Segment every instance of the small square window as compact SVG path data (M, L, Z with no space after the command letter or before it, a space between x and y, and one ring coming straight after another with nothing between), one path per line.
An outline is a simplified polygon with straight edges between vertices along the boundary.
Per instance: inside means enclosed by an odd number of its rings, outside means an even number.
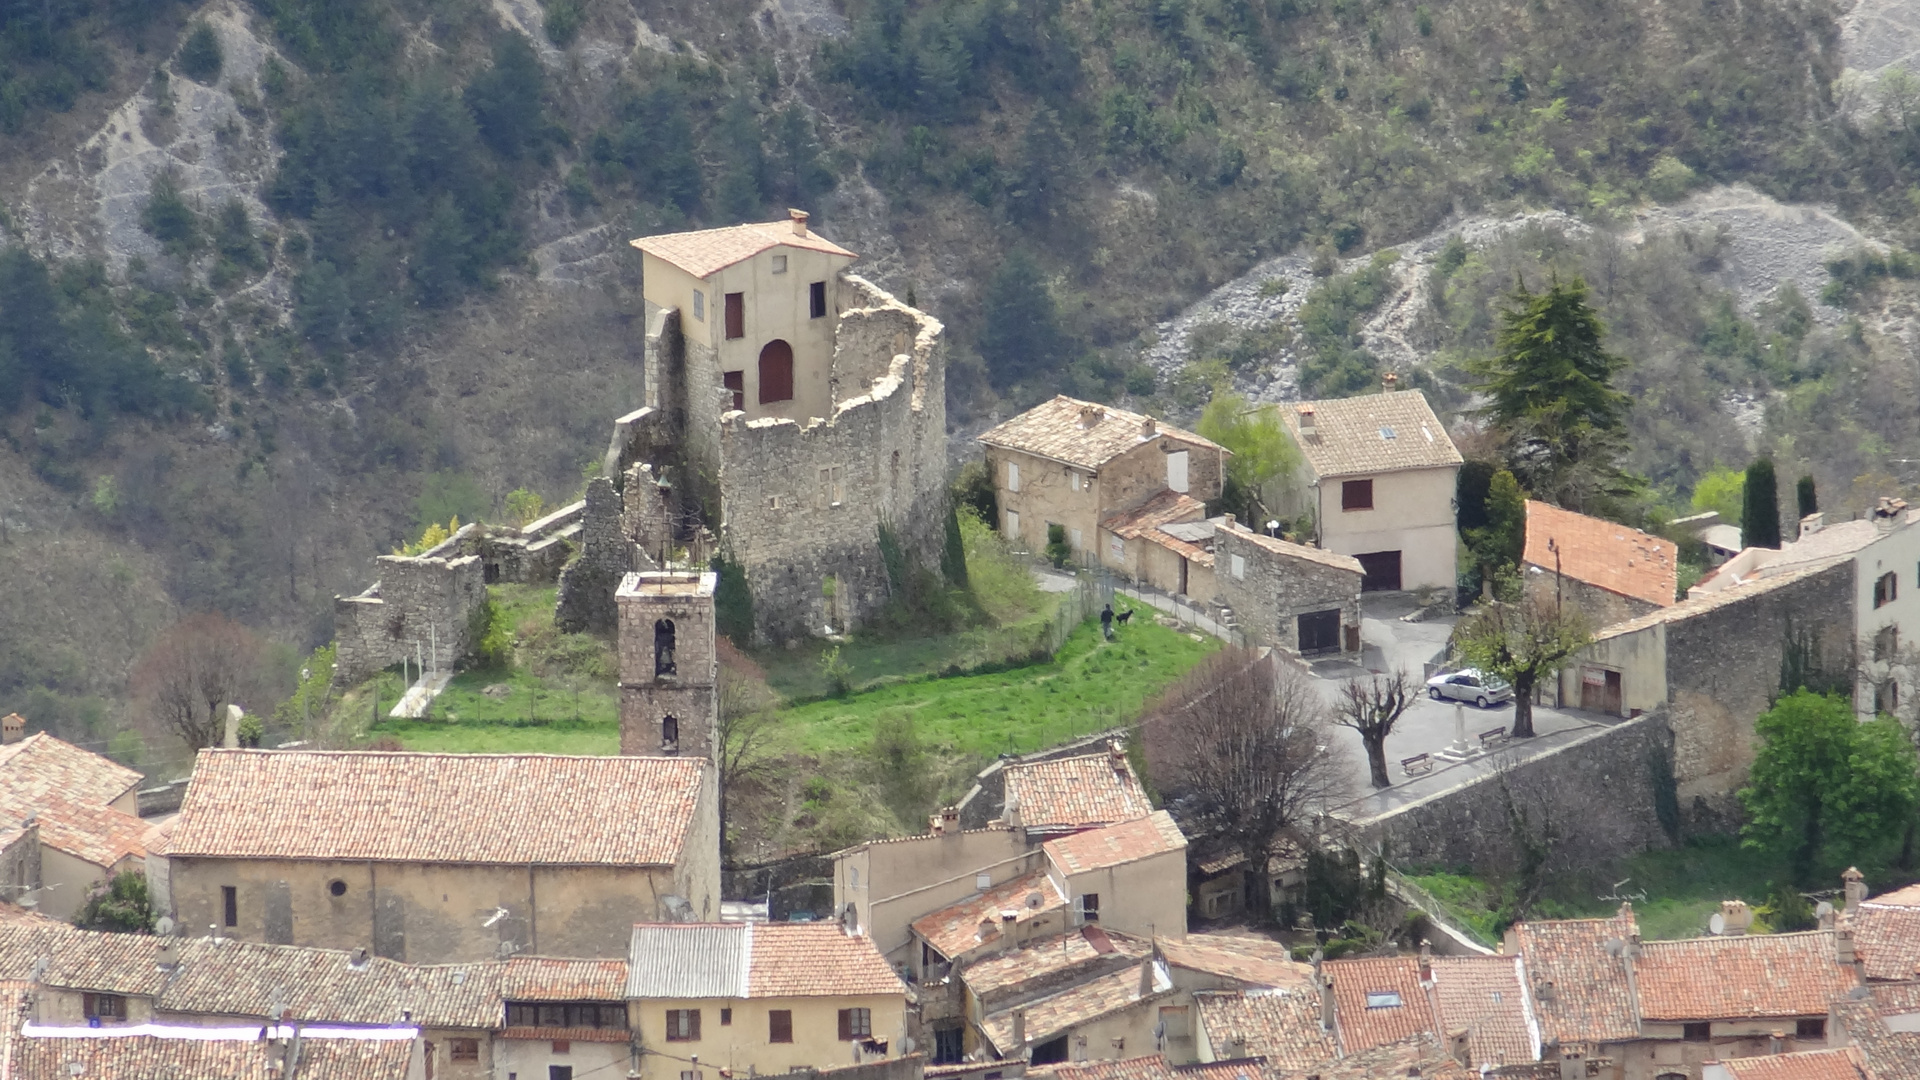
M867 1007L838 1010L838 1035L841 1040L872 1038L871 1011Z
M827 313L826 285L824 281L810 283L809 291L810 318L823 318Z
M783 274L787 272L788 264L788 256L782 254L772 255L771 264L771 272L774 274Z
M1698 1022L1683 1024L1683 1040L1697 1042L1709 1041L1711 1036L1711 1024L1707 1022Z
M700 1009L674 1009L667 1011L666 1037L668 1041L700 1041Z
M450 1039L449 1050L450 1061L459 1062L476 1062L479 1058L479 1043L478 1039L460 1038Z
M1373 495L1373 484L1372 479L1343 481L1342 486L1342 509L1346 511L1361 510L1369 510L1374 508Z
M1826 1034L1824 1017L1796 1020L1796 1037L1800 1039L1824 1039Z

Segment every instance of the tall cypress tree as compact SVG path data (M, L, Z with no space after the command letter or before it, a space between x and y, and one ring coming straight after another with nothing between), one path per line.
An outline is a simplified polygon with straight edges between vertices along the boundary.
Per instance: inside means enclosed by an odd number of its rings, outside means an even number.
M1799 517L1804 518L1818 512L1818 502L1814 477L1810 474L1805 474L1797 481L1796 490Z
M1742 542L1745 547L1781 548L1781 534L1775 468L1770 458L1762 457L1752 462L1747 469L1743 496L1742 529Z

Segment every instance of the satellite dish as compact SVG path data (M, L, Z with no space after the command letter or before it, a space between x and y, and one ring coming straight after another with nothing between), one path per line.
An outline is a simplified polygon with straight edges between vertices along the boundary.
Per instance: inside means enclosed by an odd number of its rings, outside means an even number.
M154 933L159 936L169 936L174 932L176 925L172 917L162 916L155 922Z
M1711 915L1708 926L1709 932L1714 935L1721 935L1725 932L1726 926L1726 922L1724 916L1717 912Z
M1044 901L1040 892L1030 892L1026 898L1026 905L1031 909L1036 910L1040 908Z

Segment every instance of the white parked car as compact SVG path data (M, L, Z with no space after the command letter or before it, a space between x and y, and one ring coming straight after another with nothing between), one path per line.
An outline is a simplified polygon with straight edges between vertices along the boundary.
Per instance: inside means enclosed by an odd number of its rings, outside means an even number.
M1454 672L1437 675L1427 681L1428 695L1436 700L1455 700L1474 703L1482 709L1513 700L1512 685L1497 676L1483 674L1477 669L1467 668Z

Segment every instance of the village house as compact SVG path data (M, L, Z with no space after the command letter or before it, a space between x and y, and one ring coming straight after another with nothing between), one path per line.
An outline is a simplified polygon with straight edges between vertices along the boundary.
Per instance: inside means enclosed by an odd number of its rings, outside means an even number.
M1301 464L1281 510L1294 519L1310 515L1316 546L1356 558L1364 567L1366 591L1455 587L1457 538L1454 500L1458 469L1464 460L1420 391L1397 391L1394 375L1388 374L1383 393L1303 403L1281 411L1281 419L1301 453Z
M1251 645L1276 647L1307 657L1358 656L1361 650L1361 594L1365 572L1360 562L1353 557L1260 534L1240 526L1228 517L1220 527L1209 530L1215 567L1215 596L1232 614L1232 622Z
M1920 885L1913 885L1869 898L1864 878L1856 868L1850 868L1843 876L1844 908L1838 913L1837 928L1850 934L1864 979L1877 982L1904 982L1920 978Z
M905 1054L907 988L866 937L832 923L708 923L634 926L627 983L630 1022L641 1051L638 1075L644 1080L686 1080L687 1069L712 1068L733 1075L778 1074L810 1067L856 1064Z
M551 755L205 750L200 755L169 845L172 905L180 925L244 940L371 950L378 957L433 963L490 959L517 954L620 956L635 921L712 918L718 915L719 885L716 782L713 766L703 758L571 757Z
M142 774L43 732L25 736L25 720L13 713L0 721L0 886L6 890L0 899L25 904L54 918L69 919L86 903L89 892L123 872L145 873L152 827L138 817L137 787Z
M1150 816L1154 810L1122 746L1114 741L1104 752L1033 761L1008 760L994 763L1002 768L1003 814L1013 813L1011 820L1025 827L1029 841L1037 841Z
M1210 564L1204 550L1164 529L1168 526L1205 520L1207 504L1221 497L1227 451L1211 441L1144 415L1060 395L979 435L999 501L1002 531L1009 541L1039 552L1048 542L1049 526L1059 526L1078 563L1105 566L1170 593L1211 596Z
M1520 565L1523 587L1529 599L1571 606L1584 613L1590 625L1597 628L1625 621L1671 605L1677 600L1678 550L1673 542L1623 525L1556 507L1536 500L1526 500L1525 550Z
M521 1076L536 1080L555 1076L624 1075L633 1068L636 1057L627 999L628 963L621 959L574 959L551 957L515 956L500 967L493 1042L489 1050L495 1080Z
M1825 514L1811 514L1800 523L1799 537L1778 549L1748 548L1712 571L1689 589L1689 597L1705 597L1738 591L1755 583L1842 558L1853 568L1849 597L1858 670L1852 679L1856 708L1863 712L1895 712L1920 689L1913 639L1902 640L1902 627L1920 627L1920 527L1920 512L1909 510L1904 500L1882 497L1865 518L1828 524Z
M1084 981L1066 989L986 1015L979 1022L985 1052L995 1057L1038 1065L1131 1057L1143 1050L1161 1051L1154 1029L1164 1009L1173 1006L1178 993L1163 958L1149 956L1128 967Z

